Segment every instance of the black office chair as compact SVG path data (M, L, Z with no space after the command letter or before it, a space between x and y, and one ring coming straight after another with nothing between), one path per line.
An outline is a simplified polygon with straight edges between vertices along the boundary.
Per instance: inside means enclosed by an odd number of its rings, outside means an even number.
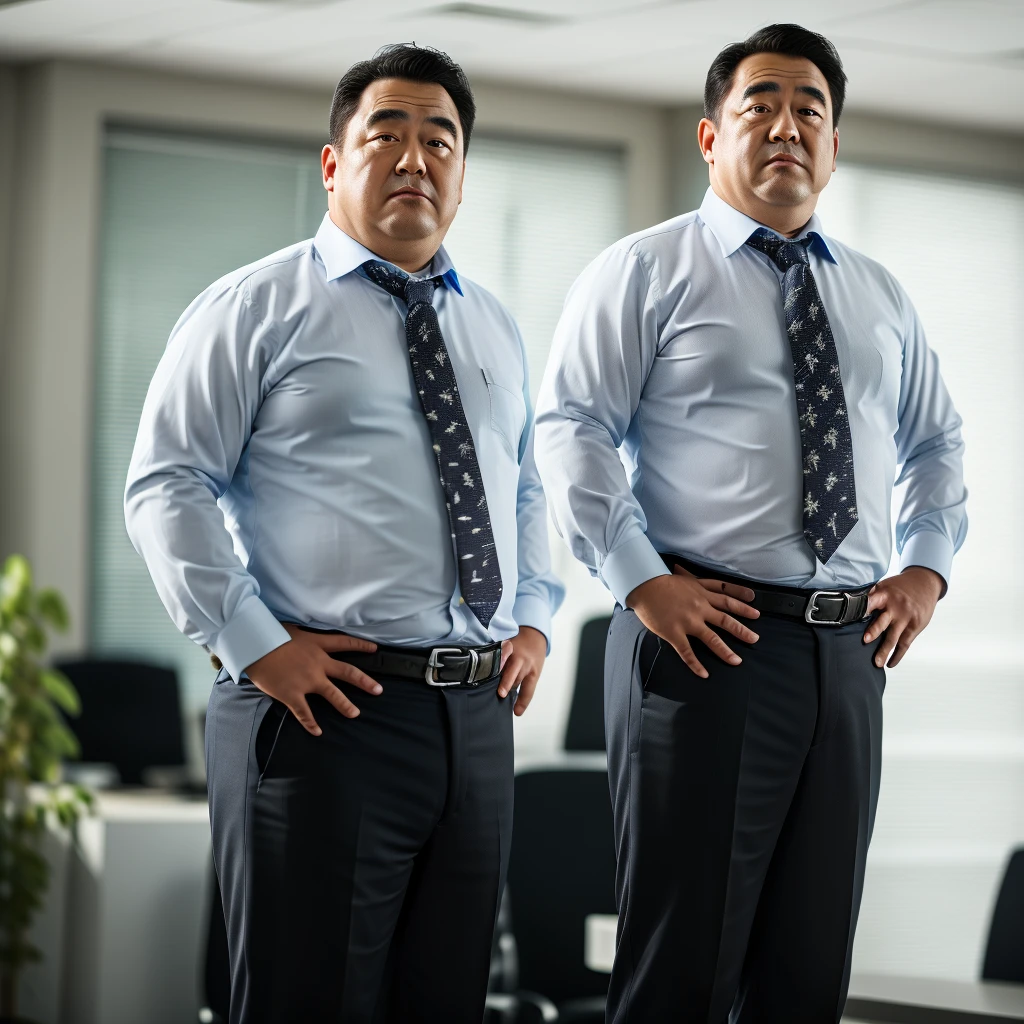
M174 670L143 662L116 660L83 659L56 662L55 667L69 678L81 698L82 714L68 719L68 725L79 741L82 761L114 764L124 785L141 785L143 770L150 767L180 767L186 765L178 679Z
M982 979L989 981L1024 983L1024 846L1013 852L1005 870L990 925L987 947L982 970Z
M543 995L543 1001L533 1000L529 1009L537 1020L557 1020L566 1024L602 1024L609 976L586 968L584 961L584 921L589 914L614 914L615 853L607 771L590 755L565 755L555 761L516 772L513 839L507 890L512 933L515 940L519 990Z
M580 637L577 671L564 742L565 749L571 751L605 751L604 714L604 663L606 639L611 620L610 616L591 619L583 625Z

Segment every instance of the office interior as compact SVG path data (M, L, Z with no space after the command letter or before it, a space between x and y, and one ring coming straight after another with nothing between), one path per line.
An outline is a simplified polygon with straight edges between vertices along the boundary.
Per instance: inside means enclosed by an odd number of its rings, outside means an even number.
M854 975L958 999L983 977L1000 892L1014 851L1024 847L1024 538L1024 402L1024 5L1017 0L785 0L771 6L746 0L474 0L473 4L407 0L385 5L330 0L0 0L0 555L25 554L41 584L58 588L69 606L70 630L53 638L51 658L77 672L85 706L79 728L90 763L68 769L99 792L97 809L70 838L56 830L46 839L52 884L32 930L45 957L22 976L22 1012L43 1024L207 1021L210 859L202 758L202 716L213 678L207 655L175 631L126 535L120 501L142 401L171 326L191 299L217 276L314 233L326 207L318 166L332 90L343 70L384 43L414 39L445 50L468 70L480 111L468 158L465 199L446 244L459 271L495 292L521 324L535 396L564 294L586 263L616 238L699 206L708 179L695 139L706 67L723 46L770 22L796 21L834 41L850 75L837 172L818 205L825 231L886 264L913 298L964 422L970 530L933 623L887 680L882 787L854 956ZM552 999L600 998L614 898L607 888L611 839L602 816L601 648L612 599L551 530L552 562L569 595L554 622L551 654L531 709L516 725L517 786L527 835L548 854L542 864L513 863L511 881L551 872L529 938L509 925L495 946L495 996L538 978ZM994 1019L1024 1019L1024 922L1015 929L1018 996L997 993ZM562 966L542 943L548 930L573 962ZM574 875L597 877L559 907Z

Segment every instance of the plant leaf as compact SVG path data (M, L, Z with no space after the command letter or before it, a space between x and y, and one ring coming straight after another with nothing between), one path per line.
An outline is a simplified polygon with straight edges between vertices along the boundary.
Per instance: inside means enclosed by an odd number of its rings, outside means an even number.
M78 695L70 681L62 674L53 670L41 670L40 677L43 688L50 697L62 710L71 715L76 716L81 713L81 705Z
M63 631L67 629L69 622L68 612L64 600L56 590L50 589L44 589L37 594L36 601L37 609L40 616L58 631Z

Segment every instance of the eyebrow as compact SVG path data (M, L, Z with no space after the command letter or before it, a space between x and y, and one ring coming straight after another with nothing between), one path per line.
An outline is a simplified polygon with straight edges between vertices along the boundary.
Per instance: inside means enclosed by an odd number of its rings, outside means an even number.
M744 91L742 98L743 102L753 96L765 93L781 93L781 87L777 82L766 81L749 85ZM827 106L826 96L819 88L803 85L797 87L797 91L809 95L819 101L823 106Z
M399 108L382 108L371 113L366 122L366 128L369 129L384 121L403 121L407 122L411 120L410 114L406 110ZM454 139L458 139L457 129L455 123L447 117L441 116L431 116L426 119L427 123L433 124L449 132Z

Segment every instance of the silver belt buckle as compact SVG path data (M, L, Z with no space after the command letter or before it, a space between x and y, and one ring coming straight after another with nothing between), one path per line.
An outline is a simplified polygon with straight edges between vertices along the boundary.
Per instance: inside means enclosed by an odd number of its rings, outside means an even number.
M839 626L844 625L843 620L850 606L850 595L844 591L836 590L818 590L811 594L806 607L804 615L805 621L810 624L829 626ZM817 609L816 600L821 596L832 597L842 597L843 605L838 620L824 620L815 618L814 614Z
M476 650L472 649L464 652L462 648L452 647L439 647L431 650L425 672L425 680L428 685L439 687L455 686L473 682L479 663L479 655ZM440 658L448 654L461 655L468 652L470 659L470 667L468 678L464 680L448 681L439 680L435 678L435 670L441 667Z

